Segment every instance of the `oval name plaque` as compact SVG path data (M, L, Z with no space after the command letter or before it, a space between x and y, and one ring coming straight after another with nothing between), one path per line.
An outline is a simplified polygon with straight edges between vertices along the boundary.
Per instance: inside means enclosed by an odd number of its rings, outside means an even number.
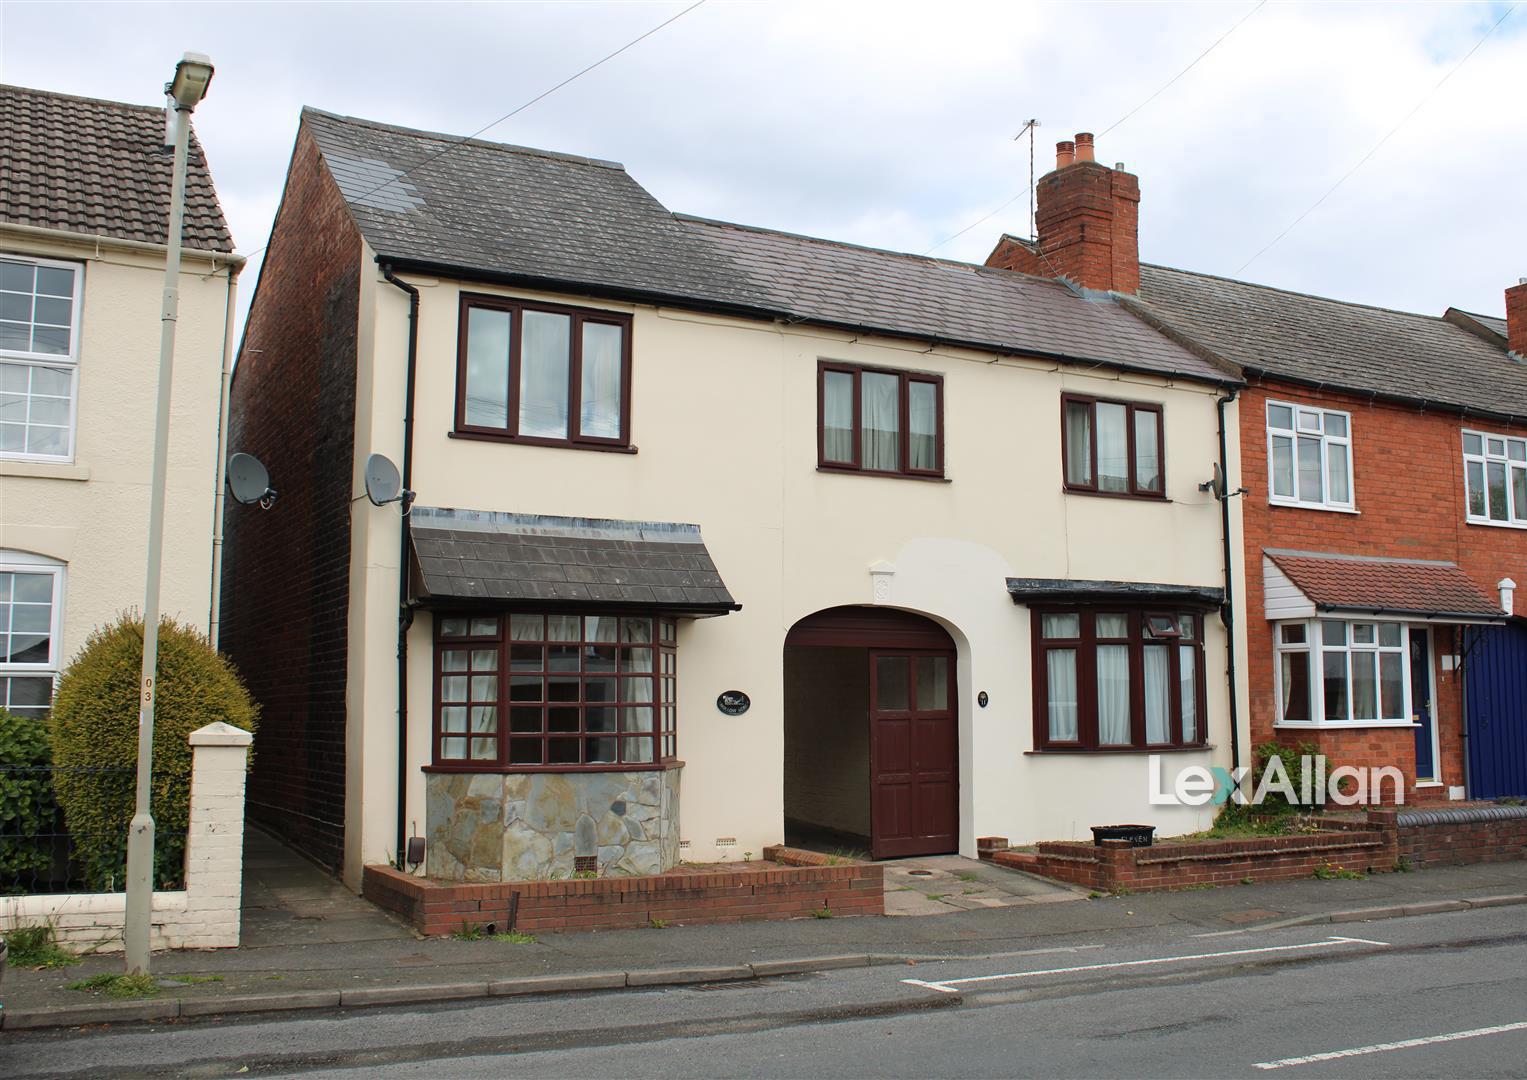
M729 690L720 694L717 699L716 704L719 711L728 716L739 716L747 712L751 704L749 696L744 692L737 690Z

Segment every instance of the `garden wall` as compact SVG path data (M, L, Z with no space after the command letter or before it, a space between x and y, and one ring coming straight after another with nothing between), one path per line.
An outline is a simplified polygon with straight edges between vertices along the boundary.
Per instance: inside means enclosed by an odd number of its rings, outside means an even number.
M1398 856L1415 868L1527 859L1527 806L1503 806L1494 804L1414 810L1375 810L1368 813L1369 823L1397 833Z

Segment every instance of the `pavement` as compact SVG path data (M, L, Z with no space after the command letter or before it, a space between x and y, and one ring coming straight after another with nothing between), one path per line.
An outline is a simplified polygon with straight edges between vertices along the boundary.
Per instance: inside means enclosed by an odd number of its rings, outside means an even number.
M990 864L934 859L888 864L888 897L912 894L939 914L802 920L541 935L534 941L424 939L311 866L256 838L250 854L243 945L239 949L156 953L160 993L143 1001L111 1001L68 987L92 974L121 971L121 955L96 955L63 970L8 970L0 987L4 1030L304 1009L320 1009L644 986L732 982L789 972L999 956L1040 942L1106 943L1111 937L1153 928L1227 933L1339 922L1357 922L1432 912L1527 904L1527 861L1375 875L1358 880L1310 880L1164 893L1095 897Z

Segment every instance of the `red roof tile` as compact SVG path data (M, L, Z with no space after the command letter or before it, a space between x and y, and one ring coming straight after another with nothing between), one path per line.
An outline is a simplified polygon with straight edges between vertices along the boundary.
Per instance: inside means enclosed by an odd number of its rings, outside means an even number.
M1501 607L1454 563L1390 561L1361 558L1267 552L1268 556L1318 609L1358 612L1406 614L1447 614L1486 618L1502 616Z

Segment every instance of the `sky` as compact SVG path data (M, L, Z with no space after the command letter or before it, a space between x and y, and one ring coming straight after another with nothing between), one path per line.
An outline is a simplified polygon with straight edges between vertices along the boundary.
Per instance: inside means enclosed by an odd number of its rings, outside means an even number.
M1504 289L1527 275L1527 126L1520 122L1521 76L1527 69L1527 8L1504 3L1223 3L707 2L481 137L624 162L631 175L671 210L900 250L982 262L1002 232L1028 233L1029 142L1014 138L1030 117L1040 120L1035 155L1039 176L1054 165L1054 142L1095 131L1100 161L1125 163L1141 182L1140 239L1143 260L1377 305L1438 314L1448 306L1501 315ZM153 105L182 51L210 54L217 74L194 119L240 253L254 254L240 285L245 306L276 209L302 106L467 136L686 8L688 2L80 4L0 1L0 82ZM1306 211L1310 213L1266 252L1257 254Z

